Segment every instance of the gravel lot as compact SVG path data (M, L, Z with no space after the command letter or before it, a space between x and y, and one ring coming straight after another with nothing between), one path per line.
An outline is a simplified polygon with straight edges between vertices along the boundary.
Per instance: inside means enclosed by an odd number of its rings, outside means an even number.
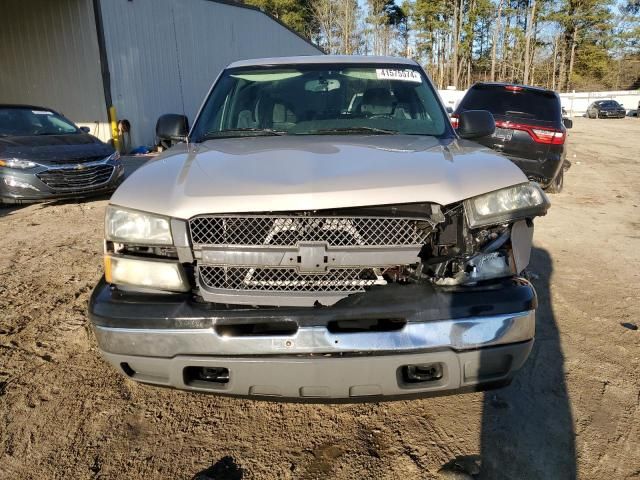
M540 297L537 338L533 354L511 387L492 392L378 404L330 405L281 404L232 399L136 385L101 362L86 314L87 298L101 274L102 222L106 200L0 209L0 479L86 478L117 479L257 479L364 478L387 479L473 478L494 479L639 479L640 471L640 331L624 327L623 322L640 326L640 119L596 120L577 119L570 135L570 158L574 165L566 175L564 193L553 196L551 213L536 223L535 250L530 272Z

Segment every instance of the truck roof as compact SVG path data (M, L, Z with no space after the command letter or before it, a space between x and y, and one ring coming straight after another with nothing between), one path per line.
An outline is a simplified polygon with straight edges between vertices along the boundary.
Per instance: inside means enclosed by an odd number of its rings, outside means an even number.
M306 56L273 57L269 58L250 59L233 62L226 68L279 65L304 64L372 64L386 65L391 64L397 65L400 64L404 65L417 66L418 64L413 60L405 58L388 56L343 55L310 55Z

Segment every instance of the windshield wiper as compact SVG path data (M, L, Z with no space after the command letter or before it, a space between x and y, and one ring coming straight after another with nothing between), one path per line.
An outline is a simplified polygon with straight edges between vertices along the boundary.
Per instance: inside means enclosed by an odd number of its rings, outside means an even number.
M386 134L396 134L401 133L396 130L378 128L362 126L357 127L353 127L333 128L314 130L306 134L313 135L319 135L336 133L337 134L363 133Z
M211 131L201 136L198 140L200 142L210 139L217 138L225 138L251 136L275 136L286 135L286 132L267 128L235 128L233 129L228 129L217 131Z

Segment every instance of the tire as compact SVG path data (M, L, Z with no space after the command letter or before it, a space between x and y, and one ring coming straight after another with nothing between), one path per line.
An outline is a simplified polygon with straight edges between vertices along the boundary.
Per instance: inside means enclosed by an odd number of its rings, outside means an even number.
M559 172L549 185L546 190L549 193L555 194L559 193L563 190L564 182L564 168L561 168Z

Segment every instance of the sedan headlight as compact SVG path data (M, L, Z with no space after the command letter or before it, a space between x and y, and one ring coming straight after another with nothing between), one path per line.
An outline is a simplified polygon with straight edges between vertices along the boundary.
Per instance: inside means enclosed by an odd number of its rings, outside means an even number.
M8 186L14 188L24 189L28 189L36 191L39 191L39 189L33 185L27 182L22 181L14 177L8 176L4 178L4 183Z
M130 210L115 206L108 206L106 211L105 224L105 236L107 240L123 243L132 243L148 245L173 245L172 237L170 229L170 222L168 217L138 211Z
M472 198L465 201L465 211L469 225L473 228L487 225L503 223L521 218L544 215L550 206L550 202L540 186L534 183L524 183L519 185L506 188Z
M0 159L0 167L3 167L19 169L28 169L37 166L37 163L27 160L23 160L15 158L6 158L4 159Z

